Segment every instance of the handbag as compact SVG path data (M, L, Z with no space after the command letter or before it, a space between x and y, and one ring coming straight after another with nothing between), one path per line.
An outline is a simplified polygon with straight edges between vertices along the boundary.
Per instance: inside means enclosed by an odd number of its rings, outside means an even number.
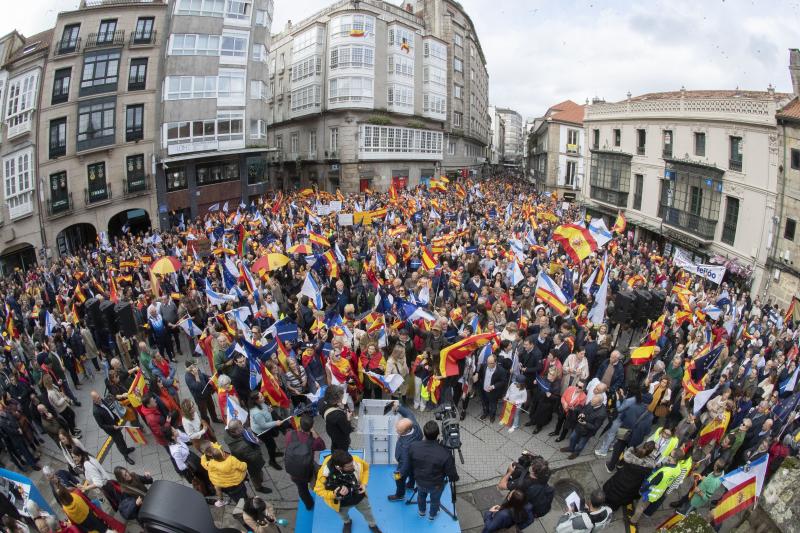
M617 429L616 438L621 441L626 442L630 439L631 428L625 428L621 427ZM649 412L645 407L645 409L636 420L634 424L634 428Z

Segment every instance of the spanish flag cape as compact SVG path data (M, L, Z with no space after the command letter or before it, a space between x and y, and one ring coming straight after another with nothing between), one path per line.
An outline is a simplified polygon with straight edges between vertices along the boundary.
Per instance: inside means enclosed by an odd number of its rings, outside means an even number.
M346 384L349 379L355 377L355 373L351 366L350 361L344 357L340 356L341 357L330 357L328 360L328 367L334 379L340 384Z

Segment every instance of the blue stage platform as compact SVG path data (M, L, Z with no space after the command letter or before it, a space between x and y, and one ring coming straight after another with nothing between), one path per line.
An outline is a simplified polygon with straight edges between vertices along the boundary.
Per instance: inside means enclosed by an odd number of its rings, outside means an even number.
M404 502L389 502L386 497L395 492L395 484L393 476L394 465L370 465L370 476L367 489L372 510L378 524L383 533L407 533L423 531L433 533L460 533L460 524L441 510L434 521L419 517L416 503L407 506ZM314 494L315 506L313 511L307 511L302 503L298 501L295 529L295 533L334 533L342 530L342 522L337 513L332 509L319 497ZM353 533L368 533L369 529L366 522L360 513L354 507L350 512L350 516L353 521ZM450 488L448 485L440 499L450 511L453 507ZM358 451L350 450L353 455L361 455ZM411 491L407 491L406 497L411 496ZM328 453L323 452L321 461Z

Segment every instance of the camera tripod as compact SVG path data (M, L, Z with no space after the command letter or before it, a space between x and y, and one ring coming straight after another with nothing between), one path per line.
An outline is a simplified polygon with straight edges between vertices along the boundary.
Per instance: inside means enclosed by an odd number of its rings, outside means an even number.
M451 496L452 510L449 509L440 501L440 509L453 519L454 521L458 521L458 518L455 504L457 496L456 489L456 485L454 481L448 480L451 490ZM417 503L419 500L414 498L418 496L418 486L415 485L411 495L405 501L405 505L411 505ZM451 449L450 451L455 460L455 450ZM459 448L459 456L461 452ZM462 465L463 463L463 457L462 459Z

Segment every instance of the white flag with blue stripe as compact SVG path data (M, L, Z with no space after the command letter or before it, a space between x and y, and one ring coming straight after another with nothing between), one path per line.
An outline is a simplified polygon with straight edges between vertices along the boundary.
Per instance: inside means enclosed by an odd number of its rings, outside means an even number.
M58 326L58 324L51 313L45 309L45 335L48 337L52 336L53 333Z
M206 284L205 293L209 301L213 305L223 305L228 302L237 300L236 296L231 295L222 293L218 293L212 290L211 286L208 280L206 280Z
M316 309L321 310L323 307L323 302L321 292L319 286L312 276L310 272L308 272L300 292L301 295L306 295L313 303Z
M606 226L604 220L600 218L590 220L588 231L595 240L597 244L598 248L603 246L613 238L612 235Z

